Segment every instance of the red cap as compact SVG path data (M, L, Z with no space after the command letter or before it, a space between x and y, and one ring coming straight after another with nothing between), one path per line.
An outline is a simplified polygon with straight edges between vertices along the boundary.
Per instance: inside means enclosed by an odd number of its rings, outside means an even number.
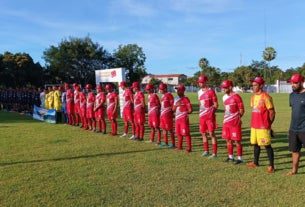
M206 83L208 80L207 76L203 75L200 75L198 78L197 83Z
M264 85L265 82L263 78L261 77L255 77L255 78L250 81L253 82L254 82L260 85Z
M125 81L121 81L123 82L120 82L119 87L127 87L127 85Z
M92 85L90 84L86 84L85 88L88 89L92 89Z
M221 84L221 88L228 89L226 88L233 87L233 82L230 80L224 80Z
M65 89L69 88L69 84L68 83L64 83L64 87Z
M297 83L304 82L304 78L301 74L295 73L297 74L293 74L289 81L289 82L293 83Z
M96 87L96 90L102 90L102 86L98 84Z
M152 84L147 84L145 88L145 90L149 91L155 88L154 87Z
M159 90L166 90L167 89L167 85L163 83L162 82L159 86Z
M107 84L105 87L106 90L112 90L113 88L111 84Z
M179 92L185 92L185 86L183 84L180 84L174 88L178 91L177 92L181 91Z
M140 86L139 82L133 82L132 84L132 88L136 88L139 89L140 87Z

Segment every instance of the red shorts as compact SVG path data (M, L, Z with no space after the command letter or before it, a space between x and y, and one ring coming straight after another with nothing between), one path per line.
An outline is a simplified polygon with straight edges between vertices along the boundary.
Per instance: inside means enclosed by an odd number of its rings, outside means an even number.
M66 106L67 114L73 114L74 112L74 104L67 104Z
M200 133L214 132L217 127L216 120L215 118L209 119L204 118L200 118L200 123L199 125Z
M75 104L74 107L74 113L78 113L79 115L80 111L80 107L79 104Z
M131 110L124 110L123 113L123 121L126 122L133 122L134 118L133 117L133 111Z
M80 112L80 116L82 117L86 117L86 109L84 108L82 109L81 107Z
M94 118L94 113L93 108L87 108L86 111L86 118L90 119Z
M239 126L226 126L224 123L222 130L222 135L223 139L237 141L241 141L242 137L241 129L241 125Z
M95 111L95 115L94 113L96 119L99 120L103 119L104 117L104 109L97 109L99 110Z
M159 114L152 114L148 116L148 124L150 128L159 128L160 124L160 119L158 115Z
M137 124L143 124L144 126L145 120L145 113L134 113L134 123Z
M118 113L117 112L113 113L113 110L108 110L107 112L107 116L110 121L116 119L117 119L118 115Z
M170 117L161 117L160 120L160 128L167 131L173 130L173 119Z
M177 136L190 136L189 121L188 117L187 119L182 118L175 121L175 132Z

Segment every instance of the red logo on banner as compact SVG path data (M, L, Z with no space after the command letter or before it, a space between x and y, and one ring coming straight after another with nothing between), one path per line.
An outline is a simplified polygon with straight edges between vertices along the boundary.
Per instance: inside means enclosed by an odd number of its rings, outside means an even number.
M112 78L116 76L116 71L114 69L111 73L111 76Z

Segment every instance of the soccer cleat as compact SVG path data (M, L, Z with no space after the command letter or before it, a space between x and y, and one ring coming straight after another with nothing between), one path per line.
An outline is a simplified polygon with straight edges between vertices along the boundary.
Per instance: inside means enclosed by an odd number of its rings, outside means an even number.
M275 172L275 168L272 166L268 166L267 170L268 174L269 172L270 174Z
M128 139L133 140L136 138L135 135L133 135Z
M137 138L136 141L144 141L144 139L142 138Z
M224 162L230 163L231 161L233 163L235 161L234 158L230 158L228 157Z
M120 136L122 138L127 136L127 134L125 133Z
M239 159L237 160L236 160L234 164L236 165L244 163L242 162L244 161Z
M249 162L248 164L247 162L247 167L250 168L255 168L259 166L253 162Z
M203 152L201 156L204 157L208 157L209 156L209 152L205 151L206 152Z
M295 172L291 171L287 173L286 176L293 176L297 174L297 172Z
M161 142L159 146L162 147L168 147L168 144L163 142Z
M212 155L207 158L209 159L213 159L217 158L217 155L216 154L212 154Z
M175 148L175 145L171 144L168 144L168 148Z

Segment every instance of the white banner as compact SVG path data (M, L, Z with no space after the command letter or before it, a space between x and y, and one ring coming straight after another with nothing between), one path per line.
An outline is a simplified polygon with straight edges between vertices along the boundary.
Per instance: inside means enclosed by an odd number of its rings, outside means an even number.
M111 68L113 69L96 70L95 73L96 80L96 84L107 82L120 82L125 81L125 69L123 68Z
M113 69L96 70L95 72L96 80L96 84L111 82L117 82L119 83L126 80L125 75L125 69L123 68L111 68ZM123 106L124 101L123 98L123 91L120 87L119 90L119 96L120 114L122 118Z

